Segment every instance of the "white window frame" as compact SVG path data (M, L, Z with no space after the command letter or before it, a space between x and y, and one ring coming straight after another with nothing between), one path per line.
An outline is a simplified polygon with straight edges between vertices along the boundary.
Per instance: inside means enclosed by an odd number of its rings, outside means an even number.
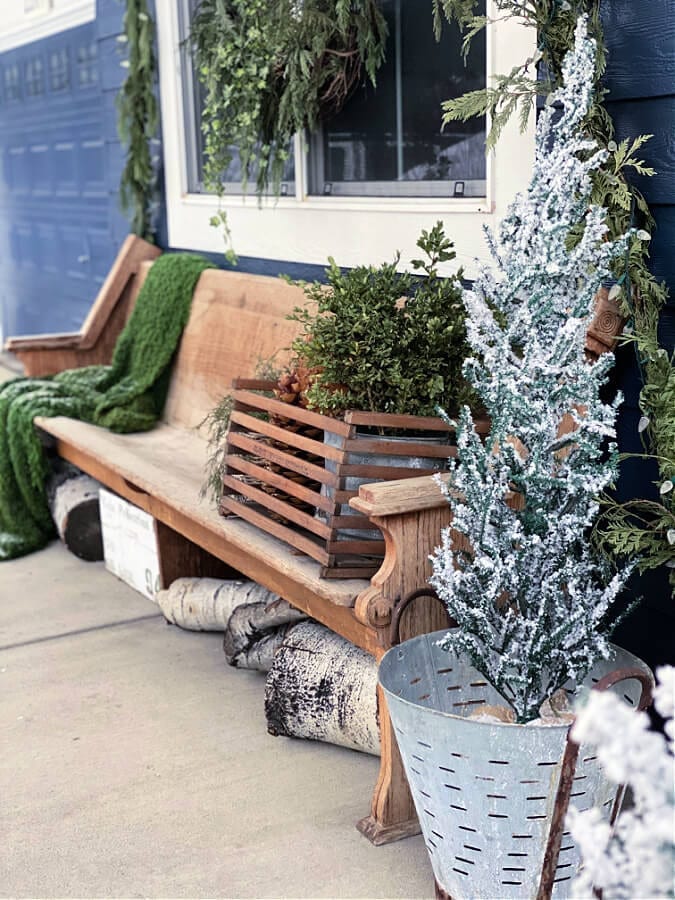
M157 4L157 20L166 206L170 247L216 253L224 251L223 235L208 222L220 207L226 211L236 253L241 256L324 265L330 254L344 267L390 260L396 250L402 251L401 266L420 253L414 245L422 228L428 228L441 219L458 255L455 263L463 266L469 278L476 274L477 264L488 260L483 226L495 227L517 191L526 188L531 172L534 153L534 119L522 135L514 116L500 138L497 151L487 155L486 198L434 198L317 196L308 194L307 154L302 134L295 137L296 177L294 196L259 202L253 192L247 196L226 194L220 203L214 195L189 193L185 135L178 2ZM534 31L508 20L488 28L486 47L488 84L492 75L507 71L535 51ZM488 14L495 13L493 0L488 0Z

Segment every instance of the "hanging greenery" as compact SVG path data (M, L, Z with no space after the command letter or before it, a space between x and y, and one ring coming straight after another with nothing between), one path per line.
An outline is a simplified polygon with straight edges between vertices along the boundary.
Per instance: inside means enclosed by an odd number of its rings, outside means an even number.
M121 63L129 71L117 97L118 123L118 133L121 141L127 148L126 163L121 177L119 192L121 205L125 213L131 215L131 230L135 234L152 242L153 232L151 207L155 190L155 175L151 145L158 128L158 107L154 91L156 72L156 61L154 45L154 23L149 13L147 0L126 0L123 33L118 40L128 47L128 58Z
M383 59L387 27L375 0L202 0L192 25L191 38L194 45L198 76L206 91L202 120L205 143L205 181L207 188L222 196L224 175L238 154L243 183L254 180L259 198L268 191L277 196L293 135L305 129L316 130L320 121L337 112L365 74L373 84Z
M524 129L538 97L549 98L560 85L564 55L573 44L574 29L580 14L588 16L589 30L598 46L594 75L594 97L584 121L584 131L606 151L608 157L593 175L591 202L607 209L608 238L615 239L633 227L633 235L625 256L614 262L613 273L616 283L609 295L620 303L628 322L624 333L633 340L643 380L640 402L642 411L641 430L648 439L659 468L659 502L636 500L623 507L608 501L595 535L608 552L621 557L642 552L641 569L655 568L665 563L670 569L671 585L675 585L675 360L658 342L659 312L667 297L667 287L653 277L648 266L650 237L655 224L643 194L628 181L628 175L651 176L655 172L637 155L650 134L616 144L613 123L603 103L607 92L602 83L607 57L598 0L494 0L497 21L514 19L537 30L538 42L535 53L505 75L497 76L493 85L443 103L444 123L488 114L491 125L486 148L494 147L507 121L516 113ZM482 0L432 0L436 35L443 28L443 18L457 23L464 33L465 53L474 36L494 20L477 13ZM572 229L570 241L579 240L579 229Z

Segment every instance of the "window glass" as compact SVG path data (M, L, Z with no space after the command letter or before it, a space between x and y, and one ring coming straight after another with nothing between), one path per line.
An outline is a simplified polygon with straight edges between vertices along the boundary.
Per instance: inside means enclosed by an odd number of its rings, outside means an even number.
M43 63L41 57L35 57L26 63L25 68L25 76L24 80L26 89L26 95L30 97L38 96L44 93L44 82Z
M482 197L486 195L485 119L476 119L441 127L442 101L485 86L486 58L484 31L475 37L466 63L461 53L461 37L457 28L444 23L442 38L437 43L432 28L431 7L416 0L382 0L381 7L389 27L386 58L378 73L375 89L365 78L339 114L323 124L319 131L309 137L308 171L310 193L321 195L384 196L463 196ZM182 24L184 63L183 72L188 160L188 191L203 192L204 149L200 124L205 92L196 75L189 40L189 21L199 0L183 0ZM222 177L228 194L242 192L240 161L234 148L232 162ZM293 152L290 153L281 194L295 194ZM251 188L255 183L255 174L248 180Z
M441 130L441 102L485 86L486 58L484 32L474 39L466 65L461 54L461 38L457 28L445 24L441 41L437 43L433 33L430 9L421 10L419 0L383 0L382 9L389 26L386 60L379 72L376 89L368 82L360 87L337 116L324 124L320 132L312 138L310 148L310 188L312 193L328 195L332 194L414 196L452 195L485 196L485 119L475 119L465 123L453 123Z
M55 92L65 91L70 88L70 62L68 50L64 47L51 53L49 60L51 90Z

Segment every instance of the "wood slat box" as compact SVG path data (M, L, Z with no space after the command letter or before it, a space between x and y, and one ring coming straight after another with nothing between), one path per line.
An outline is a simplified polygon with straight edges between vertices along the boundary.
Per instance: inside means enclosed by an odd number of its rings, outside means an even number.
M368 519L348 505L361 484L420 476L446 469L448 459L455 454L454 429L441 419L350 411L337 419L274 400L272 382L237 380L233 392L234 405L227 440L223 494L220 508L223 515L235 514L321 563L324 578L369 577L377 571L384 556L384 540Z

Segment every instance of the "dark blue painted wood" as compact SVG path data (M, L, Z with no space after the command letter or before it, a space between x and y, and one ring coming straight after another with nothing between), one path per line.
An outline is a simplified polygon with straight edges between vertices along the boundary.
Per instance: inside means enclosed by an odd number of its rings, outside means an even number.
M96 21L0 55L0 302L2 310L2 327L5 334L68 330L79 327L122 241L129 231L128 221L119 208L118 191L125 155L117 135L115 98L126 72L122 65L124 46L116 40L122 29L125 4L119 0L98 0ZM155 145L156 154L161 157L161 145Z
M653 235L650 250L650 268L659 280L665 280L670 287L671 295L670 302L675 304L675 205L659 205L652 203L650 207L656 221L656 228Z
M605 80L610 100L619 100L670 95L675 91L675 0L605 0L602 6L602 18L610 49L610 53Z
M326 278L325 273L327 267L291 261L282 261L243 256L238 258L238 262L236 266L229 264L222 253L203 253L203 255L220 268L258 275L264 275L274 277L281 275L287 276L293 279L311 281L315 280L325 282ZM175 248L171 248L170 252L195 252L188 248L184 250L179 250Z
M121 64L127 55L122 52L125 46L118 41L116 35L108 35L99 40L99 48L101 72L102 86L104 91L118 91L125 79L127 70Z
M606 82L609 91L607 107L614 121L619 139L649 132L655 136L644 147L640 154L658 173L652 178L637 178L636 183L649 202L657 224L650 247L650 266L655 275L666 282L671 292L671 302L661 315L659 333L660 343L670 352L675 345L675 0L603 0L603 16L609 60ZM616 636L616 641L654 665L675 661L675 613L666 571L660 571L633 578L624 598L646 598L625 621ZM639 397L642 381L634 346L626 346L618 352L614 382L625 394L617 427L619 450L640 455L646 450L637 429L640 416ZM657 499L658 469L652 460L629 458L622 463L621 475L616 488L617 497L623 501L635 498Z
M116 98L127 71L120 65L125 58L125 45L118 42L117 38L122 30L125 5L121 0L97 0L97 15L96 26L99 40L101 63L102 95L104 114L104 135L107 157L106 183L109 199L111 238L114 245L118 246L129 232L129 222L120 209L118 196L120 176L124 166L126 155L125 150L120 143L117 132L117 119ZM156 242L166 248L168 241L161 172L161 142L160 134L152 146L158 172L156 209L153 224ZM149 0L148 7L151 15L155 17L154 1Z
M0 55L0 82L3 88L3 102L0 108L0 291L4 334L75 329L81 322L115 254L109 240L106 165L98 51L94 23L90 23Z
M644 159L656 170L656 175L649 177L631 177L650 203L659 204L675 204L675 93L667 97L648 97L641 99L607 104L608 110L615 124L618 140L628 137L632 138L640 134L652 134L653 138L640 150L640 157Z

